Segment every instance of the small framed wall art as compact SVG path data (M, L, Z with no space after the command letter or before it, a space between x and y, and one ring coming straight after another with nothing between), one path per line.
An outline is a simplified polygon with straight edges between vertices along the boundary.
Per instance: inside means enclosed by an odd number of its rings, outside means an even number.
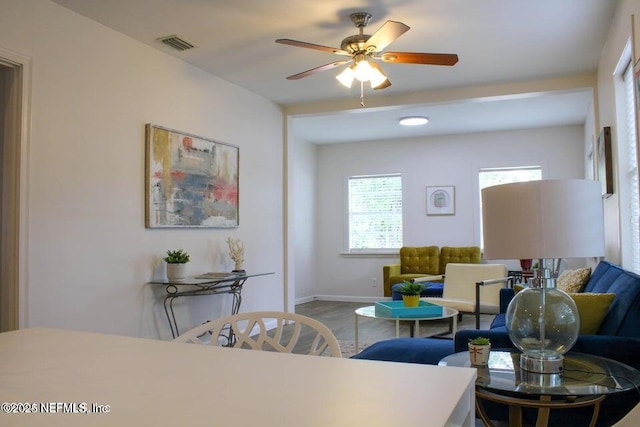
M146 124L146 186L145 227L150 228L232 228L239 226L239 147L174 130Z
M455 215L455 186L426 186L426 204L427 208L426 211L427 215Z

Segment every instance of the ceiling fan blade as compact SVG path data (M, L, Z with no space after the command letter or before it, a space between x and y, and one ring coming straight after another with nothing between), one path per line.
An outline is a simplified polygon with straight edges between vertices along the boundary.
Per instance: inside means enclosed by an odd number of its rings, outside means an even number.
M352 56L347 52L338 48L329 47L305 42L289 39L278 39L274 41L277 43L299 47L307 48L336 54L341 55Z
M410 29L410 27L400 22L389 20L378 29L367 41L365 45L365 49L371 46L375 46L374 52L381 52L387 46L403 34Z
M409 52L386 52L379 57L383 62L392 63L407 63L420 64L433 65L454 66L458 61L458 56L455 54L422 53Z
M341 60L343 61L338 61L327 64L296 74L287 77L288 80L295 80L303 78L316 73L332 69L346 63L351 62L350 60Z

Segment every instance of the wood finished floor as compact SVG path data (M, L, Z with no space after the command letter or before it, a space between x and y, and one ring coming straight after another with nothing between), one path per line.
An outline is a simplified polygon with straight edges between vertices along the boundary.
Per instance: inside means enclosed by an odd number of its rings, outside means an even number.
M339 341L355 341L355 326L354 313L357 308L373 304L367 303L317 301L296 305L296 313L313 318L321 322L330 328ZM372 343L396 337L395 322L359 317L359 342ZM428 336L447 331L449 327L448 320L420 322L420 336ZM475 318L471 315L464 315L462 321L458 322L458 329L475 329ZM481 315L481 329L488 329L494 315ZM409 337L409 322L401 322L400 336Z

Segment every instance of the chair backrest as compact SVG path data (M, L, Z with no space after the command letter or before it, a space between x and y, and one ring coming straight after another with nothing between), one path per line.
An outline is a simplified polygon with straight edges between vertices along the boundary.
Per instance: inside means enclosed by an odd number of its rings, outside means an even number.
M475 302L475 283L483 280L505 278L508 272L506 265L500 264L475 264L449 263L446 268L444 283L443 299L451 299L466 300ZM480 298L481 304L499 305L499 293L504 284L484 286L480 293Z
M176 342L203 344L260 350L315 355L323 355L335 357L341 357L341 352L339 344L335 336L327 326L316 320L305 316L293 313L269 311L241 313L216 319L194 328L182 334L175 339Z
M435 275L439 274L439 250L438 246L430 246L426 247L400 247L400 253L401 274L416 274Z
M443 246L440 250L439 270L439 274L445 274L446 270L446 265L450 263L460 263L477 264L481 263L482 258L480 249L478 246L460 247L453 247Z

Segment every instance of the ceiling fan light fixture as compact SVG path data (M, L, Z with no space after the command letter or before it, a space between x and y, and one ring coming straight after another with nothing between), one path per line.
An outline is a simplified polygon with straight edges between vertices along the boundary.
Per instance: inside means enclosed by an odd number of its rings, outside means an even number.
M336 79L344 86L348 88L351 88L353 81L355 77L355 73L353 69L353 66L349 66L344 69L341 73L336 76Z
M370 80L374 72L374 70L369 63L369 61L365 59L358 62L355 69L355 77L360 81L365 82Z
M427 117L421 116L410 116L408 117L404 117L399 120L399 123L404 126L417 126L426 124L430 121Z
M344 86L350 89L355 77L360 81L361 105L364 106L364 82L368 81L374 90L380 90L390 87L391 83L378 64L378 60L389 63L398 63L451 66L459 62L456 54L409 52L384 52L387 46L410 29L410 27L400 22L388 20L371 35L364 34L364 29L371 20L372 15L367 12L357 12L350 15L352 21L358 29L358 33L344 38L338 48L284 38L276 39L276 43L305 48L348 57L350 59L345 59L320 66L286 77L289 80L296 80L346 64L352 64L335 77Z
M371 88L374 89L382 85L387 81L387 77L380 69L372 67L369 81L370 81Z

